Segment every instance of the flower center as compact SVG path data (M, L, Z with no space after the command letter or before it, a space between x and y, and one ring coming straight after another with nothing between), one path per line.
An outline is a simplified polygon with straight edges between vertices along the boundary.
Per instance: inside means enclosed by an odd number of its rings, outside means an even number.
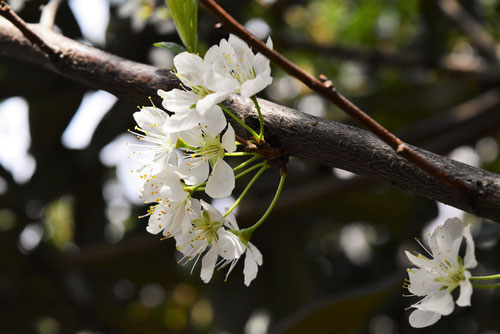
M217 242L218 240L217 230L223 226L223 222L212 221L208 212L203 210L202 218L193 220L193 224L202 231L199 236L200 239L205 239L209 245L214 241Z

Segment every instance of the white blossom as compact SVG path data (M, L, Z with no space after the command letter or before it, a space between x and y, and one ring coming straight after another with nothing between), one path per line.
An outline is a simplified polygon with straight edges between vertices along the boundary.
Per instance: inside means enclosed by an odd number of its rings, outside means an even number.
M200 209L200 204L198 200L191 198L189 193L184 189L179 177L175 172L167 169L158 174L152 176L146 180L143 192L143 198L146 203L155 202L159 204L149 206L148 215L150 216L148 225L146 229L149 233L156 234L163 232L164 237L171 237L183 233L187 233L191 228L191 222L193 218L199 215Z
M201 214L192 221L193 227L188 233L175 236L178 250L185 256L179 262L187 263L194 260L193 269L201 256L202 258L201 278L205 283L209 282L216 267L221 268L230 265L229 274L237 260L243 253L245 249L243 244L237 236L224 228L226 220L218 211L209 204L202 200L201 203L203 210ZM218 263L216 262L219 256L223 259Z
M202 58L197 55L186 52L177 55L173 60L176 70L175 74L189 90L175 89L167 92L162 90L158 90L158 95L163 98L162 104L166 109L176 113L167 122L170 129L177 132L189 129L196 126L200 123L204 123L209 119L213 118L221 120L222 111L217 104L225 100L230 94L235 92L236 80L231 77L224 77L216 73L211 65L206 63Z
M177 167L178 163L175 148L178 134L167 131L165 127L165 123L169 118L168 114L162 110L155 107L143 107L139 112L135 112L133 116L138 125L135 128L136 132L129 131L137 136L140 141L145 143L141 145L137 145L140 149L134 152L144 163L144 166L138 171L145 172L146 178L151 174L156 174L160 172L165 168L170 167Z
M474 251L474 245L469 226L465 226L459 218L453 218L445 221L443 225L437 227L429 237L430 258L420 254L416 256L407 251L406 254L411 263L418 268L408 269L409 277L408 290L415 296L425 297L410 307L417 309L410 314L409 320L410 325L416 328L426 327L435 323L444 315L448 315L454 310L454 304L451 292L460 286L460 293L456 302L458 306L469 306L472 292L472 285L470 281L471 274L467 269L474 268L477 264ZM459 250L464 237L467 245L463 261L459 254Z
M270 60L260 53L254 54L248 45L236 36L231 34L228 40L222 39L219 46L215 45L208 50L204 61L213 65L216 72L225 77L231 77L237 80L237 87L236 92L241 94L241 96L245 98L253 96L272 83ZM272 42L270 37L267 42L267 46L272 48Z
M231 153L236 150L235 139L235 132L229 123L221 141L220 134L221 129L216 121L214 124L207 123L185 133L182 138L190 147L185 149L186 153L181 164L176 172L184 179L187 184L194 185L204 182L208 179L205 189L206 193L213 198L221 198L229 196L234 188L235 184L235 178L233 170L224 160L225 152ZM209 171L211 165L212 171Z

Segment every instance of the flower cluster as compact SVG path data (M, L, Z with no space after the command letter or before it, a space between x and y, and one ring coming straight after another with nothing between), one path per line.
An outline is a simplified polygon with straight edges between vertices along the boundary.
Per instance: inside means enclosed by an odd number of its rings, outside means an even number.
M454 310L454 303L451 292L460 286L460 293L456 302L458 306L470 306L472 291L471 274L467 269L475 268L477 264L474 251L474 245L469 226L465 226L459 218L446 219L444 224L436 228L429 236L429 258L421 254L414 255L406 251L407 257L416 268L408 269L409 281L405 285L413 295L425 297L410 307L417 309L410 314L409 321L411 326L418 328L430 326L438 321L444 315L449 315ZM464 237L466 242L466 249L464 258L460 258L459 251Z
M222 198L231 195L235 185L234 169L224 160L226 156L236 155L235 131L227 121L219 104L231 94L239 93L244 97L251 97L271 83L269 60L259 54L255 55L245 43L233 35L209 49L204 59L195 54L184 52L174 57L175 73L182 83L182 88L169 91L158 90L164 108L174 113L170 115L156 107L144 107L133 115L138 125L133 133L144 143L136 154L143 162L142 168L136 171L145 182L142 192L142 199L151 206L145 216L149 216L147 231L153 234L162 233L165 238L173 237L183 257L180 262L184 264L194 260L193 269L201 256L201 278L205 283L211 279L214 269L229 266L228 275L241 256L245 254L244 276L246 286L256 277L258 266L262 264L262 255L256 247L240 234L235 218L230 211L223 214L207 203L191 196L198 191L203 191L212 198Z

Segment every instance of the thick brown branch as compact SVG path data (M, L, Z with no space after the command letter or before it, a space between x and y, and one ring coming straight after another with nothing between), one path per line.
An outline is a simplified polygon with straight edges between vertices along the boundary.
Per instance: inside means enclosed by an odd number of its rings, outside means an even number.
M29 41L44 51L46 55L53 59L57 59L57 51L50 46L46 44L44 40L39 37L37 33L33 32L23 20L2 0L0 3L0 15L5 18L18 28Z
M38 65L46 69L59 74L70 79L79 81L93 88L106 90L119 97L140 103L148 103L148 96L156 96L156 91L151 87L163 87L167 90L177 87L178 81L175 76L169 74L169 70L162 70L155 67L126 60L81 43L76 42L39 25L27 25L48 44L58 52L59 60L52 63L46 54L27 40L19 30L10 23L0 17L0 54ZM135 87L131 91L131 86Z
M418 194L453 206L480 216L500 222L500 179L498 175L481 170L414 147L417 152L436 165L468 184L472 190L471 200L457 199L454 195L454 191L429 176L399 156L381 141L366 131L302 113L264 100L260 100L264 117L266 140L275 147L288 152L293 156L316 161L390 183ZM49 62L43 51L31 45L16 28L4 20L0 19L0 54L38 65L73 80L81 82L95 88L106 90L121 98L138 103L147 103L147 96L156 96L157 89L169 90L177 86L177 79L167 71L161 71L153 67L126 60L69 39L36 25L29 26L43 37L45 41L64 55L57 68ZM249 100L241 100L235 97L227 101L227 106L251 126L258 124L253 103ZM239 136L246 136L245 131L240 131Z
M358 107L337 91L329 80L322 80L318 79L306 72L283 56L270 48L247 30L221 7L213 0L199 0L225 24L226 28L242 39L258 51L264 55L292 76L296 78L313 90L328 99L342 110L360 122L394 150L401 156L433 177L440 182L454 190L457 197L467 197L472 196L470 186L461 180L454 177L445 170L433 164L408 146L404 144L401 140L374 120Z

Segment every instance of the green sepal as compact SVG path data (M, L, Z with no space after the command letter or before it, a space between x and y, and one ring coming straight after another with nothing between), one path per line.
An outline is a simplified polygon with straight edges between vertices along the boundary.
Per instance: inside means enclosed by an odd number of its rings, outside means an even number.
M175 148L177 149L182 148L186 148L190 150L194 150L195 148L187 143L180 137L178 137L176 143Z

